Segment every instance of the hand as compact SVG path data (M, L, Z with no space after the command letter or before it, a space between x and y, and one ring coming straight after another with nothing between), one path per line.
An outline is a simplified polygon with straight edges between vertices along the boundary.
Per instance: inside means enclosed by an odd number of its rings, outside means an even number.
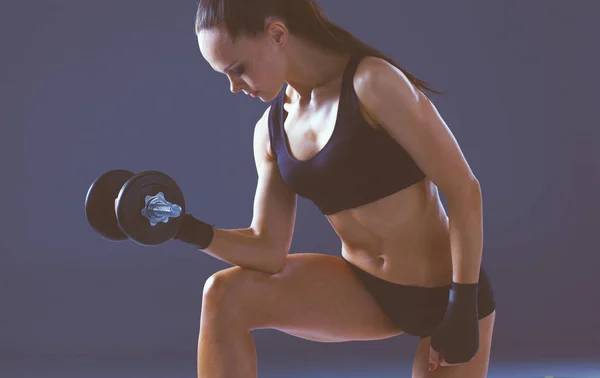
M430 367L430 371L434 371L440 366L457 366L469 362L475 355L478 349L479 343L479 327L477 305L477 284L461 284L453 283L450 293L448 306L443 319L431 336L431 343L429 357Z
M443 357L440 352L437 351L430 346L429 359L429 364L430 366L429 371L435 371L439 366L443 367L458 366L464 364L464 362L462 363L458 363L452 364L447 362Z

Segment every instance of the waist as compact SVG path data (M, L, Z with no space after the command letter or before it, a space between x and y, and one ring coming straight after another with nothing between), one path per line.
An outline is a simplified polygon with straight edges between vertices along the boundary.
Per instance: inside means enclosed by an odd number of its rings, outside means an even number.
M366 272L385 281L403 285L430 288L450 285L452 281L452 264L449 246L435 249L412 249L400 246L392 250L376 250L353 249L342 246L342 256L345 260Z
M448 219L435 186L430 182L424 181L392 196L363 207L328 217L342 243L342 255L348 262L377 277L394 283L415 286L432 287L443 286L451 283L452 275L452 265Z

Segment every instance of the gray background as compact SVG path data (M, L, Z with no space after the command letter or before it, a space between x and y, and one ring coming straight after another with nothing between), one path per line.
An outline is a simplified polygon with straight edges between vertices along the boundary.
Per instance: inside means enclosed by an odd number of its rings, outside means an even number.
M231 95L226 77L212 71L199 53L193 29L195 1L130 1L49 0L42 2L3 2L1 15L0 140L2 213L0 233L0 359L11 360L51 356L103 358L174 358L194 363L203 283L214 272L229 266L176 241L148 249L129 243L114 244L99 238L88 226L83 208L86 190L95 178L109 169L162 170L175 178L186 193L189 212L222 228L247 227L251 219L256 176L252 154L252 127L267 105L242 94ZM331 18L363 40L394 57L400 64L447 95L431 97L458 140L484 191L485 265L494 285L499 310L493 348L494 357L600 357L600 342L597 283L598 256L597 235L600 180L597 119L599 3L595 1L382 1L319 1ZM303 341L275 331L255 333L261 361L303 360L328 362L350 357L358 363L380 359L412 358L418 340L406 335L378 342L329 345ZM308 200L300 199L292 252L315 252L339 255L339 241L326 220Z

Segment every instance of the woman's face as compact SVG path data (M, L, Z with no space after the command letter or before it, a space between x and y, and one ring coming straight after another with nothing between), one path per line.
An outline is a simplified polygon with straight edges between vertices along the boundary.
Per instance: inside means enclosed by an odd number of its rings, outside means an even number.
M264 102L271 102L280 91L284 83L285 69L286 65L282 48L285 44L288 32L280 22L271 22L265 29L264 33L254 37L249 37L242 35L233 43L225 29L220 27L202 30L197 34L200 50L204 58L215 71L225 74L229 78L231 92L236 93L242 91L248 95L261 98Z

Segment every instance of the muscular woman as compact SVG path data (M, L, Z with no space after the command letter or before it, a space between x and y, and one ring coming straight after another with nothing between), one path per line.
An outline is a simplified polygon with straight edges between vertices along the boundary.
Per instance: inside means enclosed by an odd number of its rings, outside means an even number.
M254 127L253 149L258 177L251 225L246 229L221 230L187 214L176 239L195 245L205 253L234 265L211 276L204 287L198 348L198 376L204 378L257 377L257 357L252 331L269 328L316 342L337 342L384 339L405 333L421 338L413 363L413 377L485 377L488 369L495 315L493 291L481 264L483 244L481 187L448 127L425 92L437 93L387 56L364 43L328 19L313 0L200 0L195 28L201 54L213 69L227 77L233 93L243 92L270 105ZM294 228L297 194L312 201L327 218L341 241L340 256L309 253L289 253ZM447 212L441 203L440 192L447 198Z

